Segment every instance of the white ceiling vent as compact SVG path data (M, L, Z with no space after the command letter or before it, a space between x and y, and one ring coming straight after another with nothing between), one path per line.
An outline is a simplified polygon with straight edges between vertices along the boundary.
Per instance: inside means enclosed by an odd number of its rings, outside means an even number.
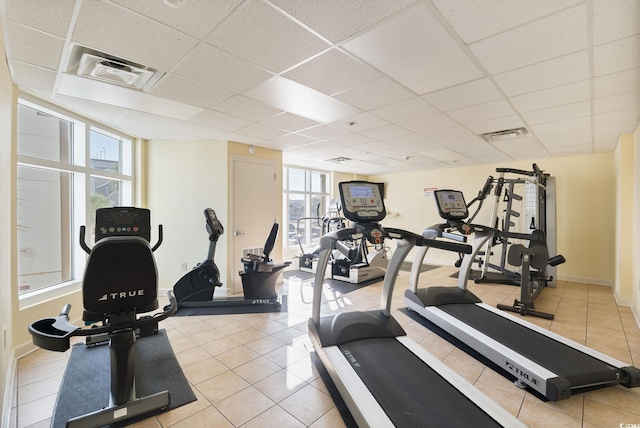
M525 127L516 128L487 133L480 135L488 142L492 142L518 138L531 135Z
M353 160L352 159L345 157L335 157L337 158L328 159L325 161L339 163L343 163L349 161Z
M66 72L72 74L76 74L88 78L126 87L144 92L148 91L165 73L161 71L139 64L108 54L96 51L80 45L74 45L69 59L69 63Z

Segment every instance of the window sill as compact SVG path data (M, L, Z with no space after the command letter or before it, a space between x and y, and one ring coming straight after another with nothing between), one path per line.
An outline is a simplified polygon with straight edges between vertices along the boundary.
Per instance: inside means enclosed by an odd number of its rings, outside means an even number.
M82 281L73 280L53 286L48 287L19 296L19 309L21 310L29 308L37 305L75 292L81 290Z

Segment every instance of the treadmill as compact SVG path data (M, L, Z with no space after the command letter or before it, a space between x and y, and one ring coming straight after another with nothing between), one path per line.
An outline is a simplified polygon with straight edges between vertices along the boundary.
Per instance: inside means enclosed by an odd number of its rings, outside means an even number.
M387 216L378 183L352 181L339 183L344 216L354 223L354 227L331 232L321 237L319 256L313 291L312 316L309 322L309 336L318 355L341 395L359 427L410 427L444 426L467 427L526 426L499 406L408 337L397 321L390 315L393 287L401 265L410 250L424 241L420 235L398 229L384 228L377 222ZM321 304L326 266L331 252L340 240L357 239L363 236L373 244L382 244L385 239L396 239L398 243L384 279L380 310L344 312L333 315L321 316ZM464 244L428 240L428 245L459 252L471 252L471 247Z
M619 384L628 388L640 386L640 369L528 322L523 319L487 305L466 288L472 264L478 253L497 231L488 227L465 223L468 213L462 192L453 190L438 190L434 194L440 216L448 222L427 228L422 235L428 242L443 237L464 242L473 236L473 252L464 256L459 275L457 287L432 286L418 290L419 268L430 246L426 245L417 249L411 271L409 288L405 293L405 302L408 307L455 338L462 342L516 378L514 383L521 388L529 388L551 401L566 399L573 394Z

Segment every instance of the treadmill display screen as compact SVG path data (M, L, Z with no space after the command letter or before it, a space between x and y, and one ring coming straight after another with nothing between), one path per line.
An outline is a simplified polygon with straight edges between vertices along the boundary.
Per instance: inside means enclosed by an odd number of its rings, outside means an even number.
M346 218L354 222L364 223L378 222L385 218L386 214L385 207L381 195L379 183L375 183L360 181L352 181L350 182L340 182L339 188L343 213Z
M462 192L454 190L438 190L434 193L439 213L442 218L455 220L456 219L463 219L468 216L468 212Z

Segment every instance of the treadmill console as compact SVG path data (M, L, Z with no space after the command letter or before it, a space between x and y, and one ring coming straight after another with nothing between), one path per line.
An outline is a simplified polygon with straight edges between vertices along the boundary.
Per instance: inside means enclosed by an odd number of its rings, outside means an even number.
M339 189L342 208L344 217L355 223L374 223L383 220L386 216L386 212L383 200L381 196L380 184L362 181L339 182Z
M468 217L468 212L465 200L462 192L454 190L436 190L434 194L439 214L443 219L450 220L463 220Z
M142 208L128 207L112 207L110 208L101 208L96 210L95 237L96 242L105 237L112 236L139 236L150 242L150 234L151 230L150 219L150 210Z

